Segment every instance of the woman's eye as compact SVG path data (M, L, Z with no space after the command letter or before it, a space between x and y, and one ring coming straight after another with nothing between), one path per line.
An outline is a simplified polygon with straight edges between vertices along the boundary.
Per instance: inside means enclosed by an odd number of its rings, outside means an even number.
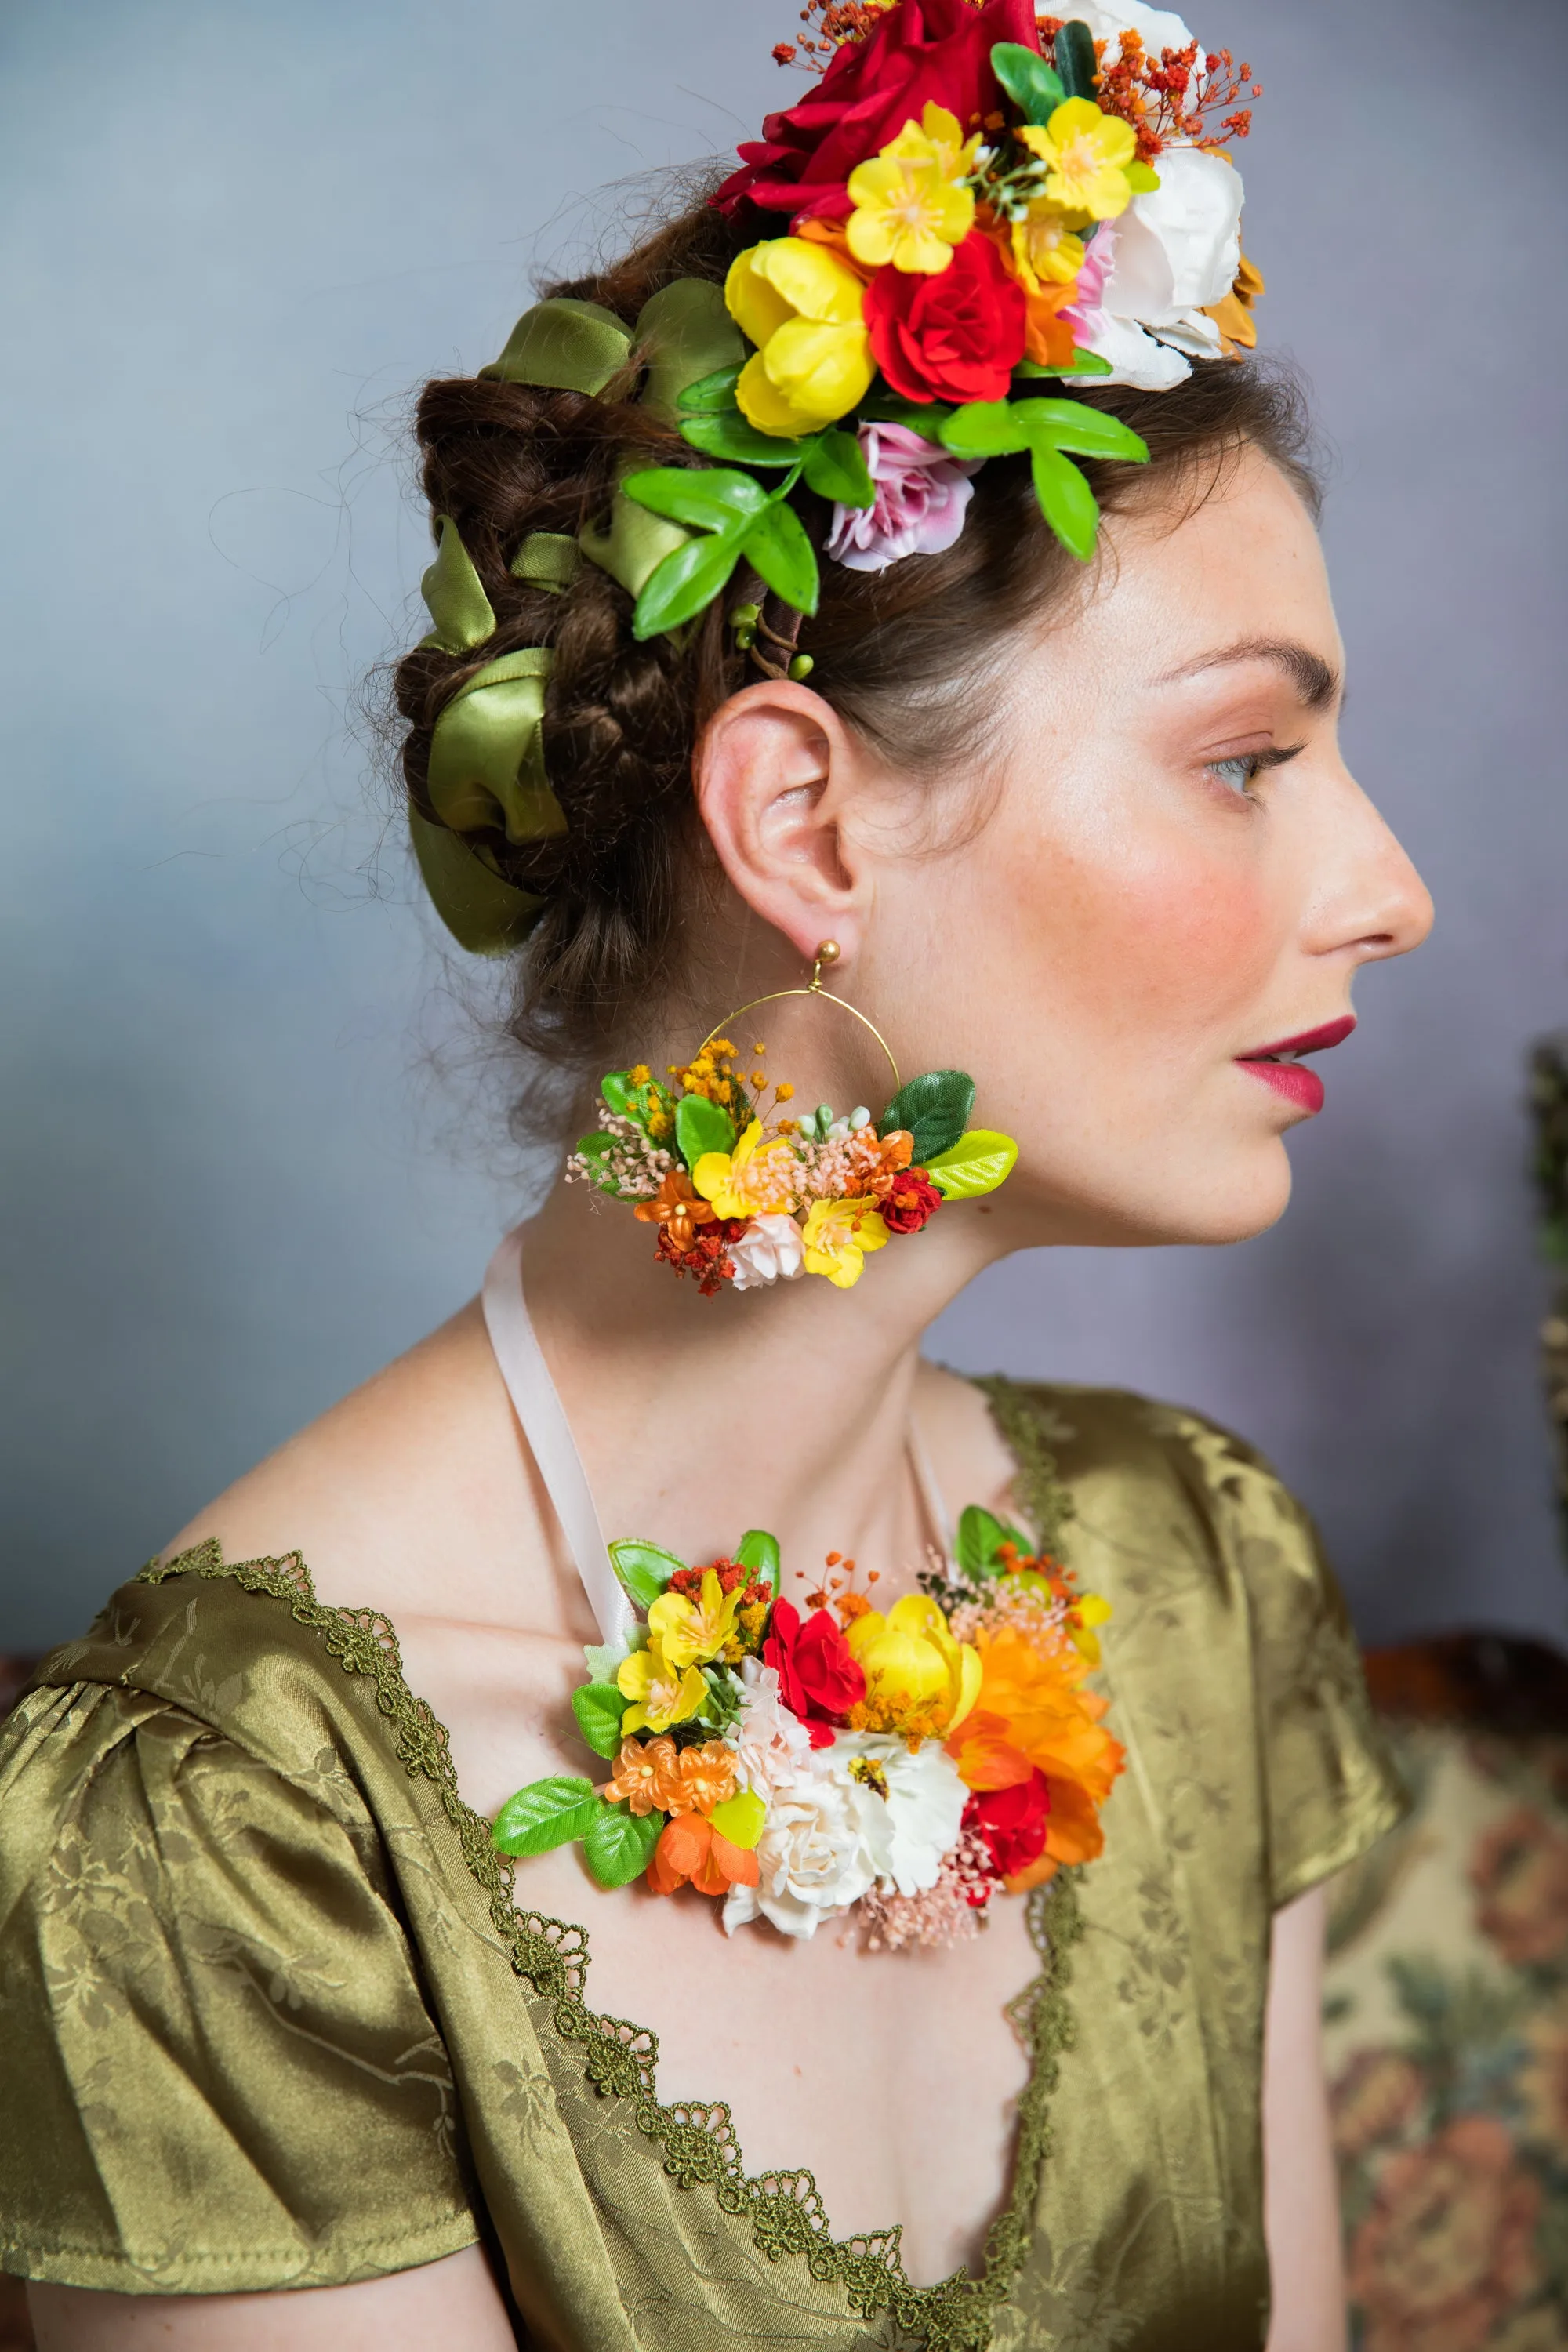
M1209 772L1239 794L1246 795L1265 763L1259 754L1246 754L1207 763Z

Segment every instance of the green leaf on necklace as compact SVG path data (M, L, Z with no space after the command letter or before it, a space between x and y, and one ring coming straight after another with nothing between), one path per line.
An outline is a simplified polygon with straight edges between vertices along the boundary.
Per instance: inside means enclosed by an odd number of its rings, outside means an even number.
M645 1613L666 1590L670 1575L685 1566L677 1557L650 1543L637 1539L625 1538L613 1541L606 1548L619 1582L636 1605Z
M619 1807L600 1803L584 1839L584 1853L590 1870L602 1887L614 1888L627 1885L646 1868L666 1823L666 1815L655 1811L639 1817Z
M777 1538L764 1530L752 1529L743 1537L734 1554L736 1561L749 1570L753 1576L770 1583L776 1598L780 1589L782 1577L781 1551Z
M604 1808L590 1781L575 1776L552 1776L535 1782L517 1792L502 1806L492 1827L491 1840L496 1851L516 1856L533 1856L585 1836Z
M1031 1556L1034 1547L1023 1533L981 1507L969 1506L961 1514L957 1530L956 1557L957 1566L970 1580L993 1577L1002 1570L1001 1547L1010 1542L1023 1558Z
M584 1739L595 1754L606 1759L617 1758L622 1742L621 1721L629 1703L616 1683L593 1683L578 1687L572 1695L573 1710Z
M1038 53L1017 43L1005 42L993 45L989 55L992 68L1004 89L1022 109L1026 123L1043 126L1066 95L1061 77Z
M878 1134L883 1138L901 1129L909 1131L913 1139L913 1164L923 1166L960 1138L974 1104L974 1081L965 1073L950 1070L925 1073L908 1081L894 1097L879 1122Z

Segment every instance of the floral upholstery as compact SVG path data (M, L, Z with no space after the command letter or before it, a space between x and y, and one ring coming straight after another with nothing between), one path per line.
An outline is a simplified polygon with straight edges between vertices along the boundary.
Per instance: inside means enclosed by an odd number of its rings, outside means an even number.
M1415 1803L1409 1819L1352 1870L1335 1892L1326 2005L1327 2044L1356 2352L1568 2352L1568 1666L1531 1644L1461 1639L1373 1659L1373 1689Z

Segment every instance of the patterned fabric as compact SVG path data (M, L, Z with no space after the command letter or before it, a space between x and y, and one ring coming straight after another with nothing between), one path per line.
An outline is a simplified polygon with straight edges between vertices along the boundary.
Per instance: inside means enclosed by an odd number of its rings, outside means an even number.
M1397 1817L1401 1800L1375 1738L1343 1611L1301 1512L1250 1452L1199 1419L1108 1391L1001 1389L992 1400L1028 1460L1054 1446L1076 1509L1069 1550L1087 1584L1112 1601L1104 1681L1130 1762L1107 1807L1105 1856L1037 1906L1043 1974L1019 1995L1024 2018L1057 2019L1069 1992L1075 2030L1040 2032L1022 2137L1047 2143L1042 2170L1019 2169L1027 2255L999 2305L984 2280L919 2290L904 2276L896 2231L837 2244L808 2172L749 2179L726 2107L660 2105L652 2032L594 2014L585 1931L514 1911L512 1874L456 1790L442 1728L406 1688L386 1622L318 1605L299 1561L225 1565L213 1546L121 1589L89 1636L49 1660L0 1743L0 1992L11 2027L0 2049L0 2266L26 2276L132 2290L205 2292L324 2283L388 2273L472 2242L483 2212L503 2251L528 2341L558 2352L710 2352L713 2344L838 2352L1257 2352L1267 2326L1258 2103L1270 1911L1363 1850Z
M1391 1728L1415 1806L1406 1824L1360 1864L1336 1894L1328 1993L1328 2044L1357 2345L1363 2352L1568 2352L1568 1737L1410 1725Z

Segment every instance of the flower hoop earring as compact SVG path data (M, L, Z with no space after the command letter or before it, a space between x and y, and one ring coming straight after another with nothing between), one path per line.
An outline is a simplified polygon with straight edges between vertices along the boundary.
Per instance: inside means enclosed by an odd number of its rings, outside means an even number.
M656 1256L712 1297L727 1285L740 1292L814 1274L846 1290L858 1281L867 1254L922 1229L943 1202L986 1194L1003 1183L1016 1160L1016 1144L1005 1134L967 1127L976 1092L972 1077L957 1070L932 1070L903 1083L891 1050L874 1023L844 997L824 988L823 974L841 960L837 941L819 943L809 982L750 1000L709 1034L688 1066L668 1066L666 1086L643 1062L605 1075L599 1089L603 1123L568 1159L565 1175L632 1204L637 1221L658 1227ZM754 1043L750 1067L739 1067L735 1045L721 1032L762 1007L793 997L837 1004L870 1034L889 1063L895 1090L879 1119L863 1105L840 1118L827 1103L803 1116L786 1112L795 1090L787 1081L773 1084L760 1065L766 1045Z

